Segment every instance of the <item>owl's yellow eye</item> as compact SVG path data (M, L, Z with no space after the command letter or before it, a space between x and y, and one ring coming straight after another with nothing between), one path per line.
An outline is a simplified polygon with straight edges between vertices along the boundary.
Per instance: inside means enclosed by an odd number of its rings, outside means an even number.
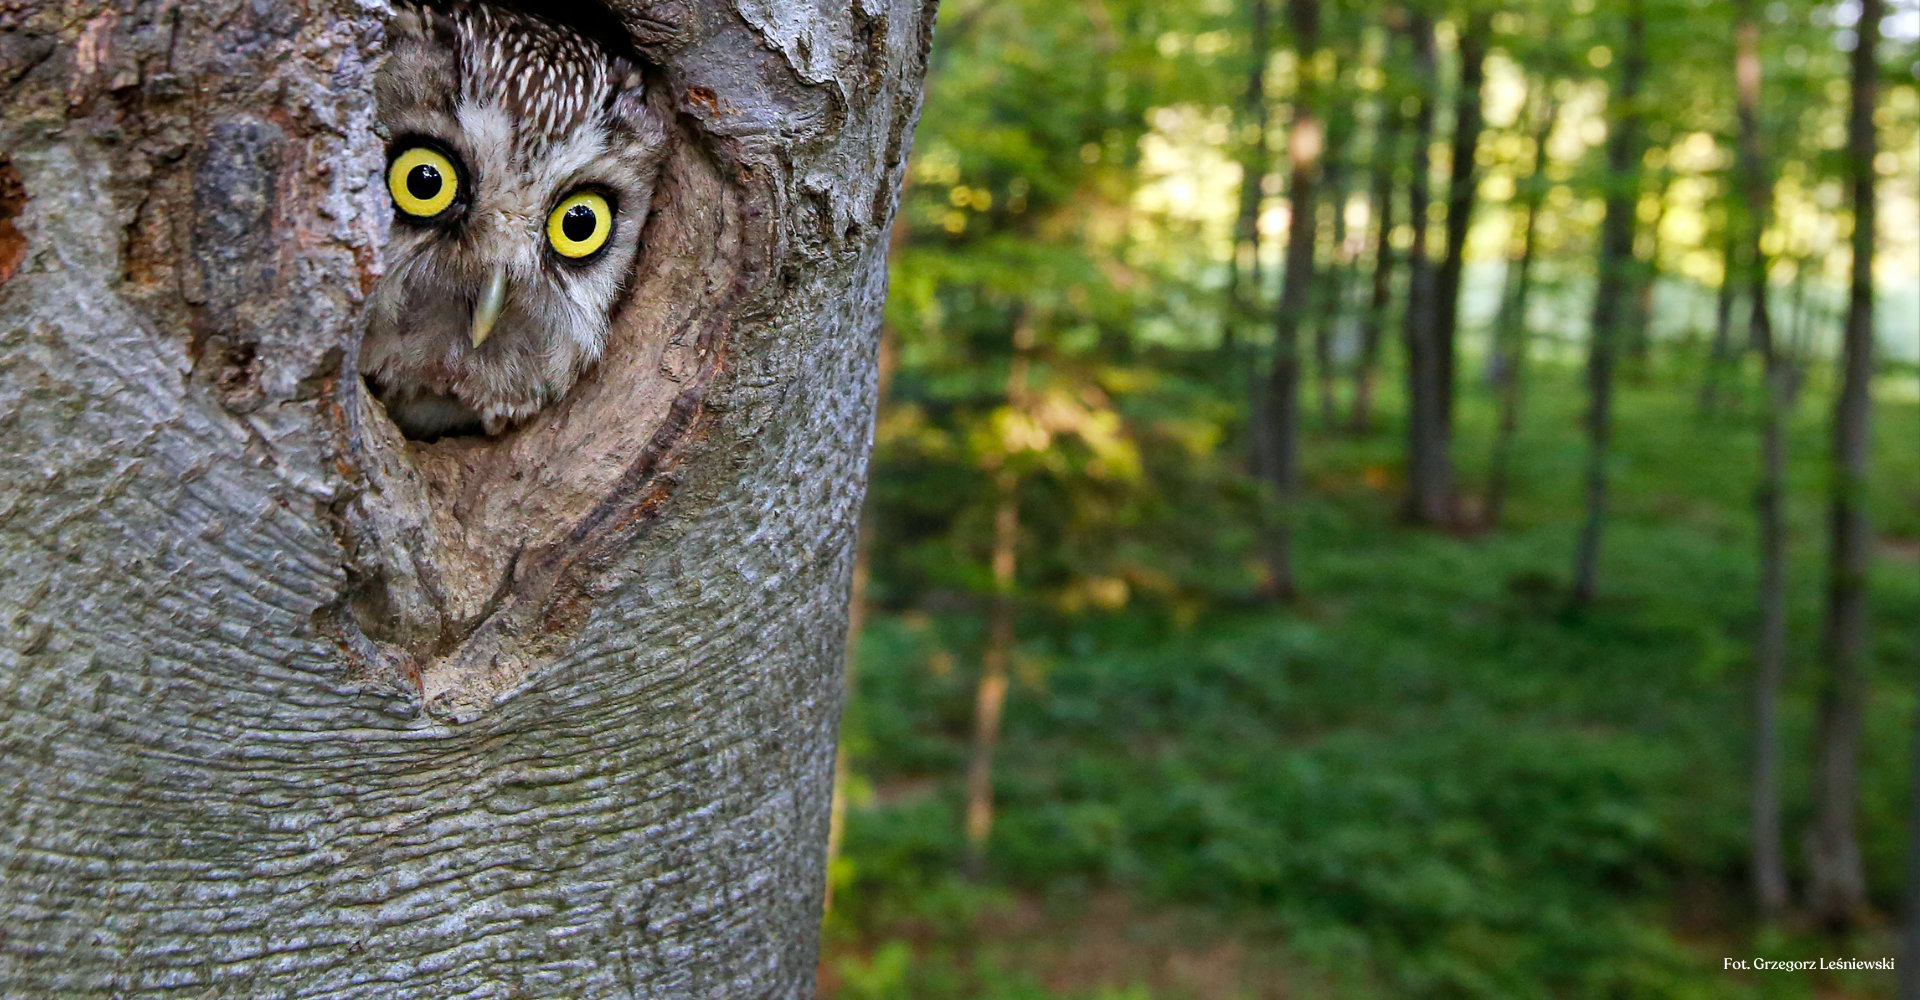
M405 214L419 218L430 218L439 215L452 205L459 191L459 175L456 167L447 156L429 147L416 146L405 150L393 158L388 174L389 190L396 206Z
M575 259L585 258L597 252L607 243L613 228L613 209L607 198L596 192L580 191L564 199L551 213L547 229L549 240L554 250L564 257Z

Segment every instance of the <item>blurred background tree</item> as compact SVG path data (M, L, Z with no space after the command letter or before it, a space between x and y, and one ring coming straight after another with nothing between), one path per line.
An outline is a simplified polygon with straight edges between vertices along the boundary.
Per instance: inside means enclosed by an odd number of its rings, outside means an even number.
M1724 971L1724 956L1893 958L1904 883L1916 665L1920 665L1920 3L1768 1L949 0L895 240L888 368L870 498L822 990L835 997L1891 997L1891 971Z

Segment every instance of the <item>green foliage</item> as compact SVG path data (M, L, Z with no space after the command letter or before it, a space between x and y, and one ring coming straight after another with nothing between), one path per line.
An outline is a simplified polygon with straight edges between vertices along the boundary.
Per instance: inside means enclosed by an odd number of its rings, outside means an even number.
M958 790L968 730L977 618L955 613L886 616L867 632L856 725L869 746L858 764L888 796L853 814L847 850L857 867L836 917L845 942L903 932L945 943L913 962L963 965L996 892L1058 893L1062 886L1114 887L1162 905L1196 907L1279 928L1290 960L1310 969L1357 963L1377 970L1388 996L1498 998L1798 996L1808 981L1741 980L1720 972L1720 947L1743 956L1746 744L1753 545L1747 501L1752 435L1737 425L1697 423L1685 385L1635 387L1623 408L1620 526L1608 555L1612 586L1599 609L1569 616L1560 581L1577 497L1563 468L1578 461L1572 371L1543 375L1538 419L1525 436L1515 530L1473 539L1446 538L1390 527L1391 499L1363 485L1384 441L1322 442L1310 465L1320 489L1300 546L1308 604L1293 614L1218 608L1183 626L1170 610L1068 615L1036 610L1022 621L1024 680L1013 693L1001 756L991 889L959 882ZM1876 581L1879 690L1868 737L1866 839L1877 900L1895 905L1902 863L1908 665L1920 635L1920 583L1912 563L1888 561ZM1821 472L1810 459L1795 469L1796 662L1811 663L1817 626ZM1884 412L1883 468L1915 472L1914 407ZM1787 746L1805 747L1814 677L1800 672L1789 707ZM1873 496L1886 521L1913 524L1915 492L1887 485ZM1809 405L1794 429L1797 454L1816 455L1823 428ZM1707 929L1684 930L1681 897L1711 900ZM1792 830L1806 819L1806 775L1790 778ZM952 996L1013 996L968 973ZM1789 939L1767 954L1834 954L1819 942ZM1887 943L1866 938L1859 953L1879 955Z
M1886 976L1740 975L1721 970L1723 956L1883 955L1893 946L1872 931L1845 943L1749 925L1744 872L1755 581L1755 364L1737 359L1719 419L1695 412L1726 225L1741 221L1730 195L1733 3L1637 0L1649 18L1643 216L1665 220L1641 239L1642 276L1659 279L1648 352L1621 387L1601 602L1567 613L1564 574L1580 509L1584 391L1576 367L1589 310L1608 102L1633 0L1439 3L1442 123L1458 86L1457 25L1476 6L1494 11L1480 211L1469 245L1455 458L1470 502L1482 484L1494 419L1478 356L1509 227L1502 200L1520 187L1537 126L1517 110L1528 86L1554 96L1561 113L1546 156L1529 383L1504 526L1458 538L1398 526L1404 428L1396 426L1400 283L1390 287L1377 433L1309 424L1295 542L1302 604L1282 610L1263 601L1262 491L1249 476L1251 386L1265 377L1266 333L1248 321L1237 345L1223 344L1224 289L1253 261L1233 258L1240 166L1284 151L1283 111L1304 71L1321 74L1333 164L1360 206L1377 163L1404 185L1406 148L1381 145L1378 125L1416 98L1398 6L1324 0L1324 54L1305 62L1290 47L1283 0L1269 0L1273 51L1251 50L1247 3L1227 0L948 0L943 9L928 100L902 203L887 318L895 365L879 427L870 508L872 588L845 740L857 771L823 979L837 998L1174 998L1178 997L1717 998L1881 995ZM1895 906L1903 861L1912 652L1920 642L1920 461L1910 369L1887 365L1870 505L1890 548L1874 577L1874 682L1863 771L1862 845L1877 907ZM1768 252L1818 300L1842 260L1836 140L1846 72L1831 3L1765 3L1763 124L1780 185ZM1805 382L1790 447L1792 685L1783 717L1790 844L1809 818L1806 768L1820 617L1829 380L1819 335L1833 315L1775 304ZM994 776L997 811L985 880L963 880L962 800L999 516L1009 479L1018 510L1015 680ZM1051 974L1112 896L1202 925L1237 949L1238 985L1195 985L1117 965L1104 977ZM1350 274L1328 323L1347 379L1373 248L1335 247L1324 224L1319 259ZM1259 60L1276 127L1264 136L1240 108L1247 72ZM1165 929L1125 937L1117 952L1188 955L1196 946ZM1274 299L1280 241L1267 233L1257 307ZM1915 124L1893 115L1883 141L1912 145ZM1911 80L1892 79L1889 107L1914 108ZM1445 134L1435 136L1435 184L1447 175ZM1911 42L1894 41L1889 64L1911 62Z

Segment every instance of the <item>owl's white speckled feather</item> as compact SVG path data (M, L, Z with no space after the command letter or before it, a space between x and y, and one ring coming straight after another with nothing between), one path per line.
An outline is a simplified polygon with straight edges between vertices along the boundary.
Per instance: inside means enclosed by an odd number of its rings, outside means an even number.
M459 176L460 195L441 215L421 220L398 210L386 248L386 272L372 293L371 316L359 366L392 418L411 436L428 438L477 428L495 434L560 399L602 354L614 310L635 262L658 171L667 149L666 111L631 58L556 22L507 8L457 4L401 7L390 26L390 55L377 84L378 117L395 154L423 143L446 153ZM599 251L578 260L566 258L549 243L549 217L563 201L582 190L603 194L612 208L612 231ZM475 333L475 315L491 283L503 278L505 293L489 332Z

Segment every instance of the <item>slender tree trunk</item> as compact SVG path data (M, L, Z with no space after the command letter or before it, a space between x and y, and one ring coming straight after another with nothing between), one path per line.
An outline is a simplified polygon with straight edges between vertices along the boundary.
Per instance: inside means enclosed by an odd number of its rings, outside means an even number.
M1022 477L1009 465L1003 464L995 473L996 504L990 565L994 589L989 610L988 634L976 696L974 737L968 772L965 829L967 842L966 871L970 878L982 875L994 817L993 762L997 751L1015 641L1015 591L1020 520L1019 495ZM1006 396L1008 407L1018 412L1027 410L1030 360L1036 337L1030 310L1023 309L1015 325Z
M1808 335L1811 324L1810 311L1807 304L1808 273L1811 266L1811 256L1802 256L1793 260L1794 276L1788 288L1789 303L1786 310L1790 318L1788 325L1789 332L1786 339L1788 358L1796 358Z
M1391 299L1394 257L1391 239L1394 223L1394 178L1400 150L1401 115L1399 109L1383 96L1379 101L1372 165L1371 216L1374 227L1374 257L1369 301L1361 323L1359 350L1353 377L1353 394L1349 421L1354 433L1369 433L1373 424L1373 403L1378 380L1381 341ZM1393 49L1393 35L1389 34L1386 45L1389 55Z
M1752 847L1751 874L1757 907L1764 921L1776 921L1786 906L1788 891L1781 835L1777 704L1787 667L1784 495L1784 371L1773 333L1767 290L1768 263L1760 243L1770 215L1772 195L1759 129L1762 76L1759 23L1755 0L1741 0L1737 8L1735 72L1738 96L1740 181L1745 205L1747 280L1751 309L1750 340L1764 359L1766 399L1761 416L1761 479L1755 494L1760 546L1759 628L1756 643L1755 744L1752 801Z
M992 566L995 590L990 608L987 640L976 697L974 741L969 765L965 827L967 842L966 869L969 877L977 878L984 873L985 859L994 817L993 764L999 740L1015 638L1013 597L1012 593L1019 526L1019 476L1010 469L1002 469L995 477L997 495Z
M1315 361L1321 427L1331 429L1337 421L1335 338L1344 315L1345 281L1348 269L1346 254L1347 229L1344 208L1348 193L1346 182L1347 173L1343 159L1345 142L1336 137L1329 145L1329 156L1326 173L1327 202L1331 208L1331 250L1322 280L1322 301L1315 311Z
M1251 358L1244 371L1249 414L1248 439L1250 474L1258 483L1271 483L1278 474L1275 465L1276 446L1270 401L1271 386L1267 376Z
M1589 408L1586 421L1589 440L1586 476L1586 518L1578 542L1573 579L1572 600L1576 607L1588 606L1597 598L1599 557L1606 512L1607 466L1611 440L1614 373L1623 298L1631 271L1642 151L1640 92L1646 65L1644 0L1631 0L1627 14L1626 37L1618 86L1612 99L1614 123L1607 144L1607 186L1588 368Z
M1322 187L1329 224L1321 229L1326 234L1325 265L1319 269L1317 304L1312 308L1320 427L1331 432L1338 424L1338 355L1343 345L1340 341L1347 310L1347 280L1351 263L1345 207L1349 198L1350 154L1357 123L1353 109L1336 103L1328 106ZM1338 91L1344 78L1337 47L1328 82L1334 91Z
M1776 920L1788 902L1781 831L1780 762L1777 719L1779 694L1787 671L1786 583L1786 531L1784 521L1786 371L1769 329L1760 347L1766 389L1761 418L1761 474L1755 497L1759 523L1760 563L1756 657L1755 762L1753 800L1753 879L1757 904L1764 920ZM1769 325L1765 300L1757 296L1751 305L1755 332Z
M813 990L849 574L863 489L888 232L917 114L933 9L914 0L874 0L862 20L824 18L795 1L655 6L628 24L674 138L604 358L565 398L508 435L406 442L353 373L393 210L371 109L388 5L355 3L11 4L1 11L0 174L20 185L0 230L0 682L0 996L81 998L810 997Z
M1795 410L1812 357L1812 338L1819 319L1816 307L1808 305L1809 273L1812 269L1812 257L1803 257L1795 261L1795 276L1789 290L1791 298L1791 322L1784 346L1783 362L1787 369L1785 404L1786 412L1791 413Z
M1484 65L1491 19L1491 11L1477 6L1469 12L1459 41L1460 79L1455 101L1446 226L1446 254L1436 275L1435 335L1440 369L1439 435L1445 447L1452 447L1455 406L1459 300L1464 270L1464 254L1477 199L1479 177L1477 153L1484 123L1482 95L1485 79Z
M1721 385L1732 358L1731 339L1732 316L1739 272L1738 255L1738 231L1735 221L1735 213L1729 210L1722 245L1723 275L1716 298L1714 335L1701 386L1698 409L1702 417L1712 417L1717 411Z
M1487 528L1497 528L1503 519L1509 484L1509 472L1531 339L1528 313L1537 243L1537 218L1545 198L1546 146L1557 120L1558 105L1548 96L1538 111L1533 160L1528 177L1521 182L1521 217L1516 222L1517 259L1513 264L1514 274L1496 322L1496 373L1497 413L1496 434L1489 462L1489 479L1484 517ZM1547 84L1542 80L1536 86L1543 91Z
M1257 479L1270 478L1272 450L1268 411L1253 355L1253 345L1242 336L1242 328L1253 323L1259 312L1262 285L1261 246L1258 222L1263 199L1262 184L1268 169L1267 138L1270 125L1264 73L1270 52L1267 0L1249 0L1250 52L1247 80L1240 117L1243 129L1253 132L1242 148L1242 178L1232 254L1229 261L1228 296L1221 349L1230 369L1246 379L1249 471Z
M1295 585L1291 562L1291 540L1293 509L1299 484L1299 322L1310 308L1314 271L1318 185L1324 134L1317 107L1318 87L1312 67L1319 48L1320 0L1288 0L1289 19L1300 67L1288 143L1290 173L1288 238L1281 295L1275 315L1275 356L1271 379L1272 427L1274 431L1274 485L1276 497L1276 521L1269 529L1269 559L1274 594L1283 599L1294 597Z
M1662 170L1655 193L1655 214L1643 229L1645 248L1644 254L1636 253L1631 314L1625 328L1628 361L1634 378L1643 380L1650 375L1654 304L1660 272L1659 265L1662 251L1661 234L1668 207L1668 194L1673 176L1671 171Z
M1408 287L1405 326L1408 390L1408 494L1403 514L1410 520L1432 526L1447 526L1453 524L1454 485L1446 429L1444 380L1446 369L1438 339L1435 271L1427 249L1431 162L1430 151L1434 128L1433 104L1437 81L1433 21L1424 11L1415 11L1409 20L1415 49L1414 72L1418 93L1413 122L1413 149L1408 203L1413 237L1408 256Z
M1854 218L1849 306L1843 343L1841 388L1834 413L1827 621L1823 641L1827 674L1820 702L1820 745L1816 748L1817 816L1812 854L1810 904L1814 917L1830 927L1855 923L1868 907L1857 839L1858 757L1866 698L1867 588L1873 538L1866 503L1869 451L1870 385L1873 368L1876 207L1875 160L1876 52L1882 0L1863 0L1853 61L1853 86L1849 122L1849 172Z

